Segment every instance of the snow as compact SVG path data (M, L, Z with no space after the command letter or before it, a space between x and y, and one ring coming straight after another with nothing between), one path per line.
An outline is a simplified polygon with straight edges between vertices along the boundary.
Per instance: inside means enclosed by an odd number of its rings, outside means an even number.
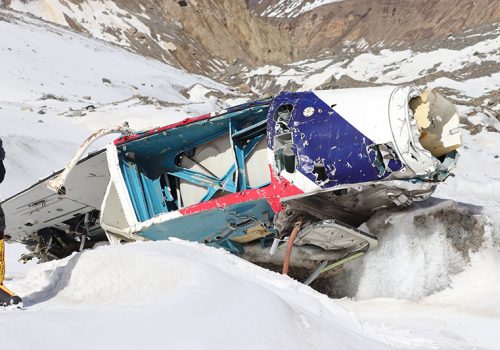
M7 348L32 349L34 336L38 348L65 349L112 348L129 349L167 346L171 349L330 349L333 343L337 349L386 349L386 346L366 335L353 315L334 301L287 277L265 270L218 249L181 241L168 241L101 247L94 250L76 254L66 259L36 266L29 271L26 276L8 284L24 296L28 311L5 312L0 319L0 333L5 335L1 344ZM57 336L36 337L37 334L52 334ZM13 246L10 253L20 246Z
M451 277L449 287L437 293L411 300L404 298L384 297L372 298L344 299L339 302L353 311L362 321L363 329L376 338L387 344L399 346L403 348L444 349L497 349L499 339L498 330L500 326L500 297L498 291L500 280L500 268L498 264L500 257L500 251L498 247L499 229L497 221L496 227L489 226L486 241L481 250L471 255L470 262L463 264L463 271ZM438 267L442 262L438 255L437 259L427 260L429 270ZM416 267L423 267L417 260L409 273L414 273ZM386 292L391 293L393 285L391 284L386 287ZM395 267L386 266L385 272L391 272ZM403 262L396 255L392 261ZM420 274L429 276L428 271L422 270ZM374 260L367 260L367 266ZM386 282L388 278L383 278L381 282ZM438 247L443 247L437 241Z
M437 197L455 200L482 206L489 210L499 210L500 204L500 133L484 131L475 135L471 135L467 132L463 134L465 147L460 150L460 158L455 173L455 177L448 179L445 183L438 187L434 195Z
M449 286L451 282L451 277L458 272L466 263L461 255L454 249L446 235L443 228L415 229L413 225L413 216L408 214L399 218L398 223L382 236L384 242L375 254L370 254L366 256L363 262L364 267L363 276L359 284L356 297L363 300L368 299L389 297L399 299L417 300ZM394 261L398 261L397 265L393 267ZM384 271L381 277L380 271Z
M64 26L68 26L65 15L72 19L90 33L93 37L124 46L129 46L129 40L125 34L138 32L151 37L151 30L137 16L119 8L115 2L109 0L101 1L97 1L89 0L81 2L77 5L70 2L62 2L58 0L44 0L27 2L19 0L13 0L9 5L12 9L23 12L31 13L45 20ZM143 13L138 15L143 17Z
M304 81L304 89L310 89L316 87L332 76L339 78L343 75L348 75L354 79L384 84L385 83L400 84L412 81L418 76L430 73L434 70L449 72L455 71L471 64L480 64L483 60L500 61L500 40L494 38L477 43L459 50L443 49L427 52L414 52L410 50L396 51L386 49L377 54L371 53L365 53L357 56L345 67L334 65L327 68L324 72L312 75ZM477 53L486 55L486 58L480 58Z
M262 16L269 17L284 17L293 18L312 10L318 7L337 2L343 1L345 0L279 0L276 4L270 5L262 12Z
M188 93L190 101L195 102L206 102L209 98L205 96L210 92L213 90L208 89L202 85L198 84L195 84L188 92Z
M455 90L464 95L469 97L476 98L484 95L496 90L500 90L500 73L494 73L494 74L487 76L465 80L460 82L454 80L449 78L439 78L427 85L430 87L442 87L449 88Z
M500 324L498 317L493 317L489 315L477 314L456 310L456 306L448 306L423 302L416 303L403 300L385 299L374 299L366 301L357 301L347 300L341 303L350 309L363 320L363 327L365 331L388 345L402 349L498 349L498 328Z
M445 227L437 225L426 230L417 229L409 212L393 218L393 228L385 232L377 248L357 263L350 265L344 288L351 290L351 298L331 299L287 277L263 269L214 248L176 240L100 247L61 260L37 265L34 261L24 265L16 260L26 250L21 244L7 244L7 286L23 296L27 307L24 311L0 311L1 347L8 349L127 349L131 348L218 349L498 349L500 322L500 248L500 133L484 131L474 135L464 131L464 144L454 177L438 187L434 196L480 206L486 221L484 241L478 250L465 257L457 253L444 236ZM0 187L3 198L17 192L67 162L79 143L95 129L128 121L136 129L171 123L189 115L199 115L247 99L231 95L222 102L207 96L209 92L229 93L224 85L41 22L1 9L10 22L0 22L0 77L2 81L0 88L0 134L7 152L7 179ZM275 74L281 79L294 79L306 88L321 83L332 74L357 74L365 79L409 79L440 62L442 69L460 69L477 49L489 59L498 60L497 44L491 41L452 52L419 54L409 51L383 51L379 54L369 54L351 62L309 61L290 65L285 77L281 68L270 66L260 69L259 74ZM470 79L466 82L435 81L471 96L498 88L498 75L478 81ZM471 108L460 106L462 114L470 112ZM92 113L84 108L91 104L96 108ZM46 98L49 93L60 99Z

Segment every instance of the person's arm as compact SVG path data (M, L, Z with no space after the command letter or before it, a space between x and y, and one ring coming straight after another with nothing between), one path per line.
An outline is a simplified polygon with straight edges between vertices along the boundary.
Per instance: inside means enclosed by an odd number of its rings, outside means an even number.
M4 166L3 161L0 161L0 183L3 182L5 175L6 171Z
M4 179L6 171L3 162L5 158L5 152L2 145L2 141L0 138L0 184Z

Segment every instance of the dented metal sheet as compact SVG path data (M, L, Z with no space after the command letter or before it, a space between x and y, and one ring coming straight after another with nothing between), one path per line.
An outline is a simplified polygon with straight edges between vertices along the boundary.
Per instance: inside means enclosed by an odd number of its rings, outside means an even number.
M276 152L280 150L275 145L275 140L290 134L290 148L295 156L296 169L310 180L318 184L323 188L328 188L340 185L362 182L375 181L386 177L391 173L401 169L402 165L397 156L387 159L390 153L386 154L387 167L383 162L378 145L369 136L364 134L356 128L345 118L334 110L313 92L306 92L302 93L282 93L273 102L269 111L270 116L268 125L269 147ZM287 123L284 127L280 112L285 106L290 106L289 118Z

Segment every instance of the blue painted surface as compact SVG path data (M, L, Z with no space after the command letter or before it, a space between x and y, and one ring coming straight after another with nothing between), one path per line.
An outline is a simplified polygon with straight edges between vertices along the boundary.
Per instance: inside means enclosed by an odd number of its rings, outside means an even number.
M386 167L383 162L377 145L349 123L312 92L281 93L269 104L249 105L232 109L223 115L181 126L129 142L119 147L120 162L138 220L143 221L167 211L167 201L173 202L172 195L163 195L159 177L164 173L207 187L207 192L202 201L210 200L220 187L231 193L247 189L245 174L245 160L252 152L260 140L268 135L268 145L272 148L277 129L274 114L279 107L285 104L294 106L289 123L293 144L292 149L296 156L296 170L326 189L338 185L379 180L400 169L402 165L399 159L391 159ZM244 235L247 229L261 222L272 228L274 213L265 198L217 209L208 210L158 223L143 230L139 235L152 240L162 240L174 237L221 247L235 253L241 252L242 247L229 239ZM179 167L176 157L224 134L232 137L236 161L221 178ZM324 164L328 181L319 182L313 170L318 163ZM127 152L132 152L135 164L126 157ZM306 108L313 113L304 114ZM235 171L238 182L234 183Z
M225 113L207 120L203 120L164 131L128 142L118 147L120 165L132 202L136 216L139 221L145 221L169 210L175 210L176 206L166 202L173 203L173 198L167 187L162 187L160 179L165 173L208 188L201 202L210 200L221 189L227 192L232 193L246 189L245 168L245 160L255 148L258 142L265 137L265 126L269 100L264 100L231 108ZM235 146L234 152L237 162L228 168L223 176L219 178L192 170L183 168L178 164L177 157L184 152L188 152L224 134L231 135ZM234 182L235 172L238 172L238 184Z
M402 165L398 159L390 163L392 169L386 169L381 172L374 163L377 156L376 152L372 149L375 143L349 123L322 100L311 92L288 93L284 92L277 96L270 105L268 121L269 145L273 149L277 124L274 119L274 115L280 106L288 104L294 106L288 126L291 132L294 146L293 150L296 155L296 169L312 181L316 181L317 177L313 172L315 164L324 164L329 181L320 184L324 189L339 185L379 180L389 175L391 171L398 171ZM313 112L309 117L303 113L306 109ZM368 114L365 118L371 118Z
M136 162L142 171L150 178L155 178L166 172L173 172L179 169L175 162L175 156L181 153L192 149L229 132L231 123L237 125L237 129L240 130L248 127L266 119L268 109L268 105L258 105L232 112L228 112L222 115L181 126L128 142L118 147L119 154L122 158L126 152L134 153Z
M145 195L139 177L139 173L135 164L125 160L120 161L120 166L124 179L126 185L132 202L135 213L139 221L143 221L147 220L149 216L148 211L147 204L145 200Z
M140 173L141 182L148 210L148 216L153 217L162 213L167 212L167 209L164 195L158 179L153 180L148 178L144 174Z
M164 240L174 236L186 240L195 241L223 248L236 253L240 252L241 248L237 243L231 242L228 239L244 235L247 229L260 223L271 226L274 217L274 213L268 203L265 199L236 204L223 209L219 208L184 216L153 225L145 229L138 234L150 240Z

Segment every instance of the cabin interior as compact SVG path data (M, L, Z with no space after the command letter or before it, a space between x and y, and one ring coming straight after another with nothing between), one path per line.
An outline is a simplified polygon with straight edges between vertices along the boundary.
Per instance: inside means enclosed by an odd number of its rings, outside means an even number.
M226 113L222 115L178 126L128 142L118 147L119 161L122 173L138 220L145 221L163 213L174 211L236 192L263 187L269 184L271 179L267 164L267 105L260 105Z

